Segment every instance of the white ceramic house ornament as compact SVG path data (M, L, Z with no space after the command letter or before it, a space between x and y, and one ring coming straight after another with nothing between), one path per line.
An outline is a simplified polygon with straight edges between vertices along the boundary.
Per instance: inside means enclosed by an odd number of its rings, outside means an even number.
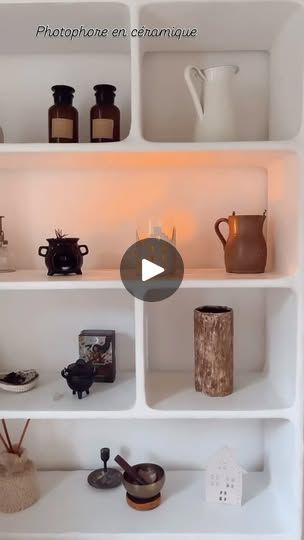
M243 475L247 472L237 463L236 452L232 449L228 447L224 447L213 455L208 462L206 474L206 500L210 503L215 503L237 505L242 505L243 480Z

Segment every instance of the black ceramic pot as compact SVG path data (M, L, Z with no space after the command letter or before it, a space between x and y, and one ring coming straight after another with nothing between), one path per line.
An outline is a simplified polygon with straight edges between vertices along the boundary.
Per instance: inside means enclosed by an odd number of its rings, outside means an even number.
M39 255L45 258L45 262L47 267L49 276L56 274L68 275L69 274L82 274L83 257L89 253L88 247L85 245L78 245L79 238L51 238L47 240L50 246L40 246L38 252Z
M61 375L66 379L68 385L72 390L74 395L77 393L79 399L82 399L83 392L86 392L87 396L89 393L89 389L92 385L94 381L95 373L95 368L90 364L81 359L76 362L69 365L61 371Z

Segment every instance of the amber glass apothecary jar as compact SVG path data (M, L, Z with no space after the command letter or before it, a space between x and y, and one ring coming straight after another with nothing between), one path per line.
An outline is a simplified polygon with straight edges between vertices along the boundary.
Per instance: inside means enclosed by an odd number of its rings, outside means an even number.
M96 104L91 108L90 123L91 142L111 142L120 140L120 109L114 104L116 87L108 84L95 85L94 88L96 99Z
M78 143L78 111L73 105L73 99L75 91L72 87L64 85L54 85L52 89L54 100L54 105L49 108L49 143Z

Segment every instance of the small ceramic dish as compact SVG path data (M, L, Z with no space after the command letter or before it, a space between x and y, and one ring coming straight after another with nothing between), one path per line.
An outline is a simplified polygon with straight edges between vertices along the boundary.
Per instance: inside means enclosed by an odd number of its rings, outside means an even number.
M0 373L0 389L10 392L17 393L21 393L29 391L33 389L36 385L38 381L39 375L37 371L33 370L23 370L9 373L5 372Z
M155 481L151 483L143 485L136 484L128 475L126 472L123 474L123 478L122 482L128 494L138 499L150 499L158 495L161 491L164 485L165 481L165 472L163 468L158 465L149 463L141 463L143 464L138 464L132 467L137 471L145 471L148 473L155 473L156 477Z

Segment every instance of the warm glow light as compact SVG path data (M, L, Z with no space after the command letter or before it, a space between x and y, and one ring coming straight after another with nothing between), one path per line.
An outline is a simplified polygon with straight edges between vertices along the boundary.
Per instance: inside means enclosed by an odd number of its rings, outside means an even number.
M35 160L40 153L33 154L33 169L21 172L4 170L0 173L0 187L6 195L3 205L3 213L8 216L18 215L18 220L7 219L6 230L14 252L18 254L18 265L24 268L42 267L43 262L37 255L37 246L45 244L45 238L52 236L56 227L71 235L79 236L81 242L89 246L90 252L86 259L86 268L118 268L123 252L136 240L136 229L141 236L149 230L149 219L160 220L165 233L170 237L172 228L176 226L177 246L188 267L223 267L223 249L214 231L214 222L221 217L228 217L235 210L237 214L260 214L267 208L267 218L264 229L268 237L269 259L271 264L273 251L274 261L286 261L286 245L284 241L277 243L274 251L272 237L285 238L287 229L291 238L296 236L295 219L298 199L295 195L298 159L292 152L239 151L169 152L113 152L103 152L55 153L45 154L46 164L35 170ZM227 230L223 225L223 234L227 236ZM288 259L294 264L294 256ZM70 169L72 162L75 170Z
M176 229L177 237L177 243L185 243L195 237L197 230L199 226L197 217L195 216L189 211L177 207L175 208L169 208L163 217L163 227L167 235L172 234L172 225L174 225Z

